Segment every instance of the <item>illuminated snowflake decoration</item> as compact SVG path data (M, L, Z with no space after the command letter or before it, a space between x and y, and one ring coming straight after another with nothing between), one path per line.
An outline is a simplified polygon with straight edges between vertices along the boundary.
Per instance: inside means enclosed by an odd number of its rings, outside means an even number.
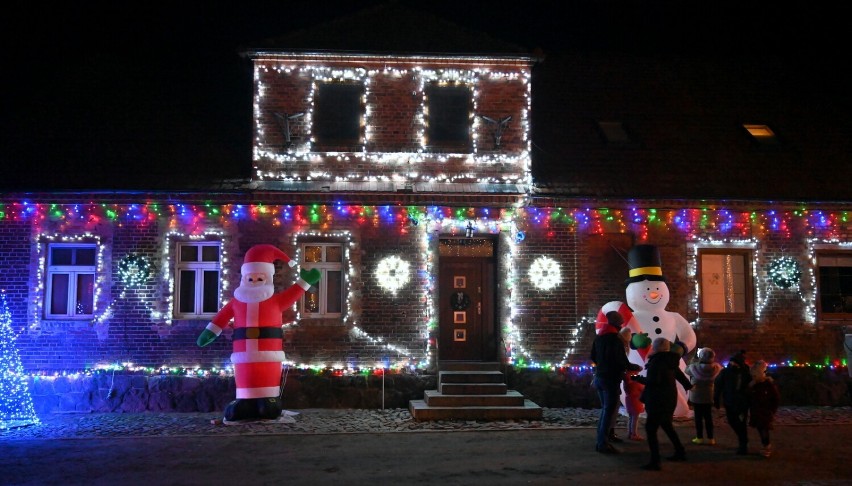
M376 275L380 286L389 291L395 294L398 290L407 284L410 279L410 264L395 255L382 259L379 263L376 270Z
M144 284L150 276L150 265L145 257L138 255L127 255L118 263L118 274L121 281L127 288L135 288Z
M797 260L791 257L781 257L771 262L768 267L768 274L772 282L779 287L786 289L798 285L802 274Z
M561 271L558 263L552 258L542 256L533 261L529 271L529 276L532 283L535 287L541 290L549 290L557 286L561 283Z

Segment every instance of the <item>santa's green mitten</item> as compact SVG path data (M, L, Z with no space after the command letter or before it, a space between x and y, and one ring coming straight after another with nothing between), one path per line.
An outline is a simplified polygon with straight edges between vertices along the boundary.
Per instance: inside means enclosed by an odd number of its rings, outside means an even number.
M321 272L316 268L308 270L302 269L300 271L300 276L304 281L313 286L320 280Z
M204 329L197 339L197 344L200 348L208 345L214 341L218 336L212 331L208 329Z

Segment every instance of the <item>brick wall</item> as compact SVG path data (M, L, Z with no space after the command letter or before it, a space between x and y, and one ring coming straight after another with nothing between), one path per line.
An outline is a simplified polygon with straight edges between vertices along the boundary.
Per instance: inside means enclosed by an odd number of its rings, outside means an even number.
M119 218L82 226L59 220L0 220L0 286L6 290L19 352L26 370L60 370L88 368L100 363L130 362L147 366L227 366L231 351L230 330L205 349L196 346L195 340L208 321L201 319L168 319L169 280L173 274L173 248L164 251L164 244L174 245L178 238L174 232L192 233L193 228L219 229L227 258L226 300L239 282L239 268L246 250L257 243L272 243L295 257L299 242L325 238L337 239L348 248L346 314L345 319L297 319L294 312L286 313L285 353L292 362L316 365L361 364L412 359L422 363L435 330L428 327L430 283L426 268L437 273L437 246L423 247L423 229L389 217L379 210L374 214L336 215L332 223L254 218L210 219L202 223L159 218L140 221ZM625 300L624 285L628 269L622 254L638 242L658 245L671 296L667 310L681 314L695 325L699 346L712 346L723 360L737 349L746 349L754 360L815 362L846 357L841 344L848 321L821 319L807 321L813 298L807 238L850 238L848 228L824 235L803 223L786 231L742 230L734 235L707 230L692 237L667 225L651 226L642 231L629 225L618 231L601 231L597 226L563 222L537 223L521 216L517 222L527 237L514 244L512 232L501 230L498 240L498 297L496 319L505 339L514 342L518 358L545 363L585 364L594 334L593 318L602 304L612 300ZM103 285L95 321L47 320L40 317L39 249L47 237L88 233L99 238L103 247ZM744 240L755 257L759 319L697 319L693 270L696 250L706 239ZM795 256L806 272L798 289L781 289L768 281L766 266L779 256ZM382 259L393 254L411 263L412 279L395 294L380 286L375 270ZM117 271L118 262L130 254L148 258L152 266L150 279L138 288L125 288ZM560 265L562 284L551 290L538 289L528 274L531 264L542 255L552 258ZM292 284L297 274L279 263L275 283L279 290ZM506 322L517 332L517 339L510 337Z

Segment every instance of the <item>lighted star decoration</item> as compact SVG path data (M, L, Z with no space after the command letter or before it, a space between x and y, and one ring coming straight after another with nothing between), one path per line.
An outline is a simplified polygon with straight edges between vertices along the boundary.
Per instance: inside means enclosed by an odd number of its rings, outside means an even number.
M379 262L376 270L376 274L380 286L389 291L395 294L400 289L407 284L410 279L410 264L397 256L390 256L383 259Z
M559 264L553 259L549 257L542 256L535 259L531 265L529 275L532 285L541 290L549 290L554 288L561 283L561 272Z
M786 289L798 285L802 274L797 260L791 257L781 257L772 261L769 265L768 270L768 274L773 283L781 288Z

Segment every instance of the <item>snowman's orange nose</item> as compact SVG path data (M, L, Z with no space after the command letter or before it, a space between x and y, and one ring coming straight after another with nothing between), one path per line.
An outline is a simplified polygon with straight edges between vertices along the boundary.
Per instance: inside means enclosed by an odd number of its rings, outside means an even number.
M655 291L651 291L649 295L652 300L656 300L660 295L660 293Z

